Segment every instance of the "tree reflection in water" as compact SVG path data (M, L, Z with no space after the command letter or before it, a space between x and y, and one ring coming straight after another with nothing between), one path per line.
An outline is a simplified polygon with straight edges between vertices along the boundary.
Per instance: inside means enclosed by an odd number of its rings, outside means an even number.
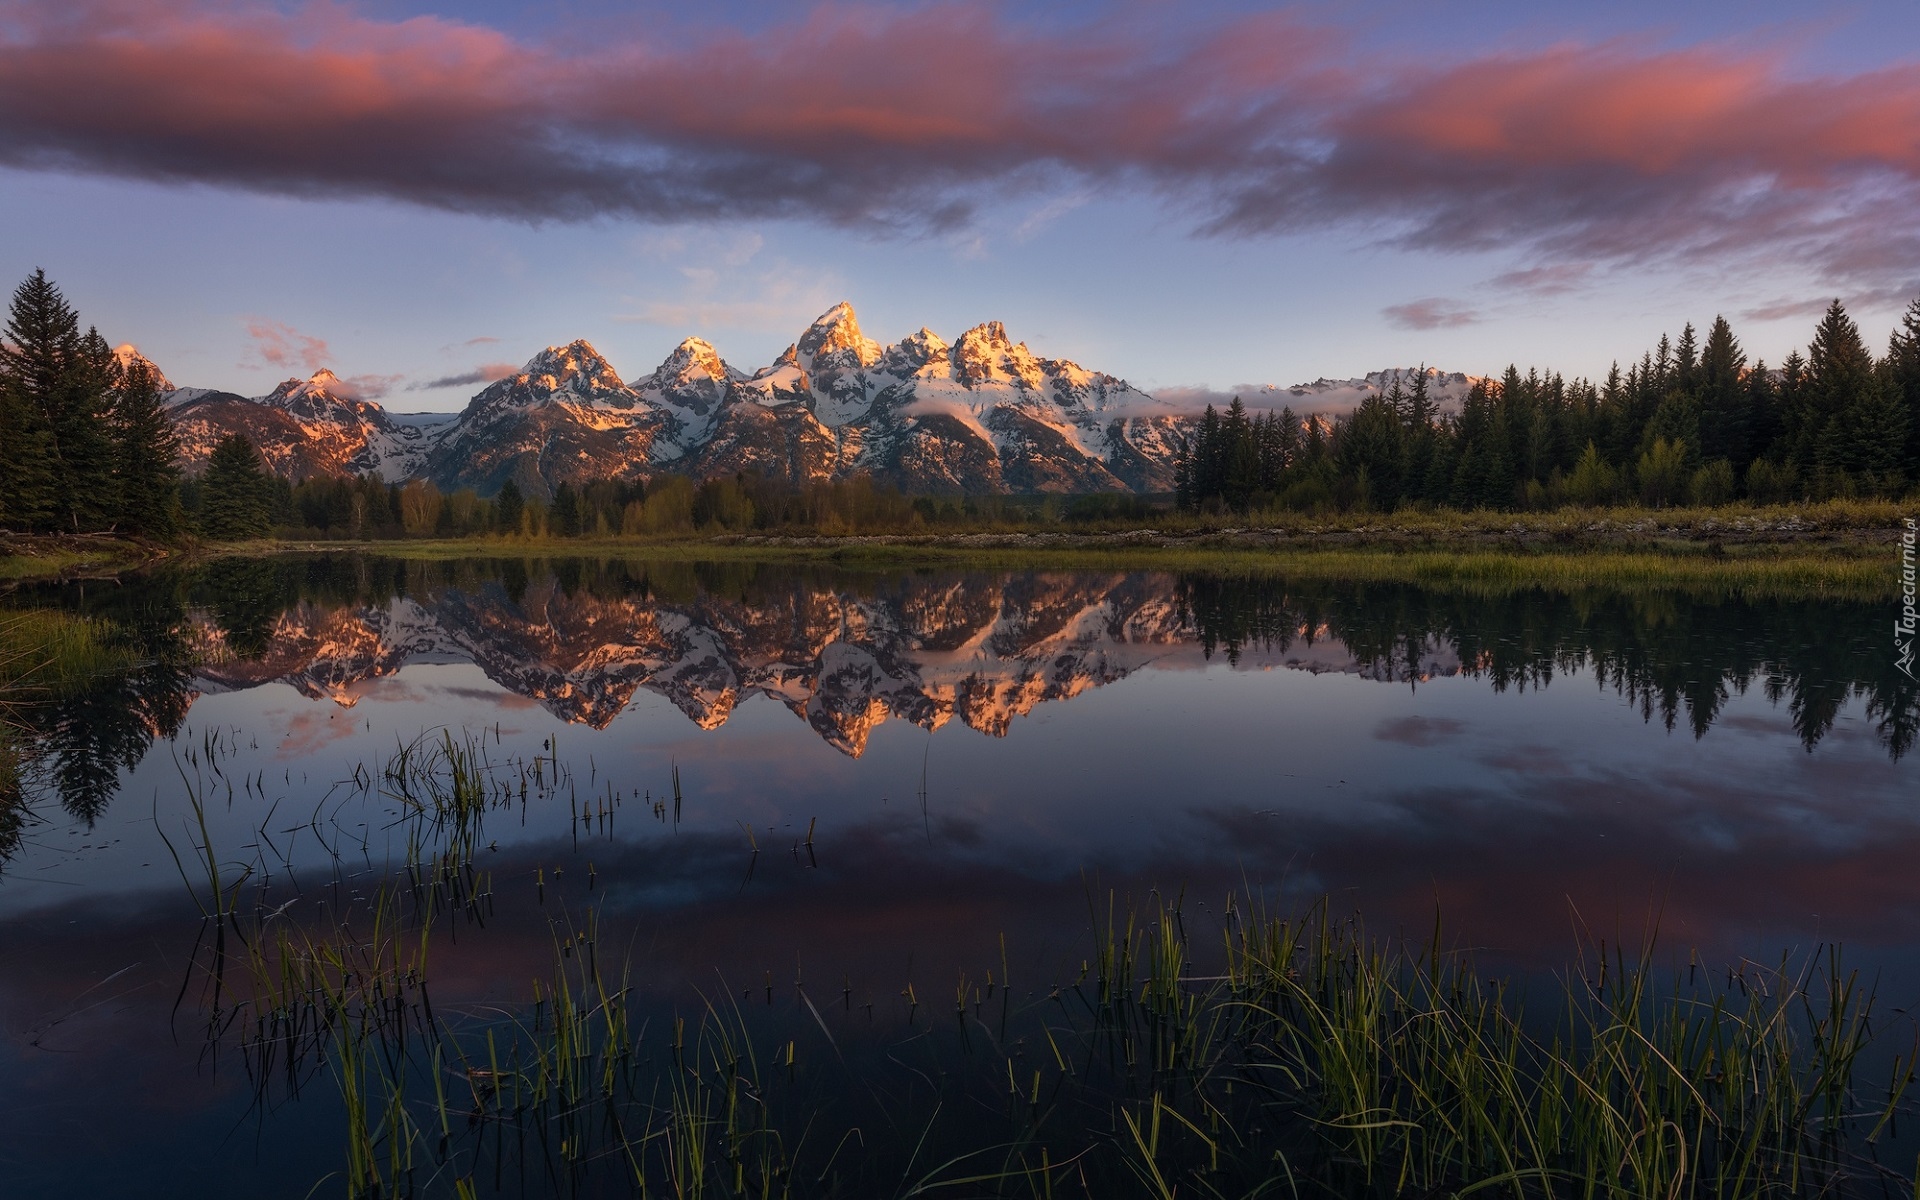
M756 685L790 706L831 743L857 756L875 711L932 727L952 716L993 735L1041 701L1068 699L1181 647L1235 665L1254 653L1271 663L1338 644L1334 668L1415 686L1435 674L1467 674L1498 691L1547 687L1558 675L1585 674L1631 701L1645 718L1704 737L1733 697L1755 689L1784 710L1808 751L1831 733L1845 705L1858 699L1883 748L1896 761L1911 751L1920 728L1920 688L1897 669L1886 650L1884 606L1850 601L1730 597L1657 590L1475 589L1201 573L923 570L855 573L812 565L515 559L431 563L347 555L225 560L131 578L112 588L22 590L10 602L79 611L110 628L132 664L65 693L13 702L23 745L15 801L7 802L8 764L0 761L0 860L16 851L37 796L89 825L107 810L121 779L159 739L173 738L202 686L243 687L283 678L317 696L396 669L421 647L472 658L499 684L540 700L561 717L604 726L642 686L661 691L705 726L717 725ZM859 670L834 669L828 649L859 652ZM401 602L409 606L408 641L395 640ZM347 660L321 661L347 642L360 648Z

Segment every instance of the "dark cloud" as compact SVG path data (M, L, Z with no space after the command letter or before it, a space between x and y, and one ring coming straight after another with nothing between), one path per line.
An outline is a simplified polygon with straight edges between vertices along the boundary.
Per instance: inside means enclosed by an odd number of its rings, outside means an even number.
M497 363L482 365L469 371L407 385L407 391L423 391L454 387L483 386L512 375L519 369L512 364Z
M1092 27L1025 26L996 5L963 0L900 11L822 7L800 22L679 42L643 30L575 52L440 17L379 21L337 5L179 4L148 0L0 3L0 163L304 195L370 197L528 220L794 218L917 231L965 224L980 199L1016 188L1079 180L1158 194L1218 235L1245 236L1332 226L1362 228L1399 245L1447 250L1521 248L1541 264L1509 281L1539 291L1578 286L1584 264L1660 259L1795 264L1852 289L1904 289L1920 281L1920 233L1908 232L1920 185L1920 65L1821 76L1772 57L1727 50L1657 50L1621 43L1382 64L1282 14L1172 23L1145 12ZM1465 312L1413 303L1396 320L1459 323Z
M360 374L338 380L340 393L348 398L364 400L376 400L387 396L406 376L397 374Z

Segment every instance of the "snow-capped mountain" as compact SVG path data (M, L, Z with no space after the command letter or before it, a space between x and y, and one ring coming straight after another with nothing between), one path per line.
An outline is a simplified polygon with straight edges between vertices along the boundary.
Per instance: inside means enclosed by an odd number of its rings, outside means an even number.
M457 417L441 423L394 419L373 402L348 398L330 371L286 383L264 398L182 388L170 398L194 468L223 433L239 431L253 439L276 470L292 475L371 471L386 479L429 478L443 488L471 487L490 495L512 478L527 495L545 496L563 479L642 479L667 471L708 479L750 471L800 484L861 474L919 493L1169 491L1182 432L1200 407L1179 395L1157 398L1113 376L1037 355L994 320L968 329L951 342L924 328L888 347L865 335L850 304L830 308L770 365L751 372L732 367L707 340L689 337L650 374L629 383L585 340L540 351L522 370L481 390ZM1245 392L1250 407L1336 412L1415 373L1404 370ZM1441 406L1456 405L1474 381L1468 376L1428 370L1429 393Z
M1243 402L1250 408L1279 408L1290 405L1298 412L1348 412L1371 394L1388 391L1397 381L1404 390L1411 390L1422 370L1418 368L1392 368L1349 379L1335 380L1324 378L1290 387L1266 385L1242 393ZM1430 401L1444 409L1456 412L1480 377L1431 368L1424 368Z
M113 356L123 371L136 363L143 364L151 374L157 389L163 393L170 393L176 390L159 367L144 355L133 344L123 344L114 348Z
M563 347L550 347L535 355L520 372L495 382L476 395L456 421L435 439L421 472L445 488L472 487L490 495L511 478L528 494L543 495L564 479L609 477L628 479L651 474L650 446L666 414L645 402L586 341L580 340Z
M436 439L428 428L396 421L377 403L350 397L334 373L323 369L306 380L288 379L267 396L252 398L202 389L175 389L166 400L181 435L182 457L189 471L201 468L220 438L236 431L248 436L274 471L291 478L370 473L390 483L418 476Z

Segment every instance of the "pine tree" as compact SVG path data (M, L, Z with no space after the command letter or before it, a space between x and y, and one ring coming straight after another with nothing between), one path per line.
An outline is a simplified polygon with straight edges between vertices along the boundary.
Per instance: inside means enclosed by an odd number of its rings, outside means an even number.
M582 517L578 493L570 482L562 481L554 492L551 509L551 516L554 532L561 536L570 537L578 536L582 530Z
M42 270L37 270L14 292L4 342L0 342L0 368L16 401L32 412L25 424L44 457L48 479L44 521L53 528L76 530L101 527L108 517L113 463L104 421L112 353L95 331L80 335L77 315Z
M1694 326L1689 322L1684 326L1682 334L1674 350L1674 373L1671 386L1684 392L1692 392L1697 384L1697 373L1700 365L1697 335Z
M1222 493L1228 506L1237 511L1247 511L1259 484L1259 457L1252 427L1242 400L1236 395L1231 402L1220 430L1224 441L1222 457Z
M28 402L11 372L0 372L0 527L22 530L41 529L52 523L55 507L51 450L52 438L38 410Z
M225 436L213 449L201 481L203 500L200 518L201 530L209 538L232 540L264 536L271 531L273 507L272 482L256 449L248 439L238 433Z
M1830 491L1857 484L1875 490L1895 483L1906 442L1905 409L1885 393L1872 354L1867 350L1858 328L1837 299L1830 304L1809 350L1803 421L1800 431L1799 464L1817 468Z
M1717 315L1704 345L1695 392L1698 402L1700 449L1704 460L1727 459L1737 472L1743 472L1752 455L1748 447L1751 418L1751 399L1745 378L1745 356L1726 319Z
M495 521L498 531L505 534L518 533L525 508L524 496L515 482L509 478L503 485L495 500Z
M1906 434L1902 470L1908 480L1920 480L1920 298L1909 305L1900 326L1893 333L1885 366L1885 384L1890 395L1896 398L1905 410Z
M178 531L178 435L164 407L154 371L144 359L136 359L119 371L112 412L116 492L117 528L158 537L167 537Z
M1338 445L1337 464L1343 477L1366 479L1367 495L1363 498L1372 508L1390 512L1401 501L1403 482L1403 452L1400 418L1392 401L1379 393L1370 393L1357 408L1343 429Z

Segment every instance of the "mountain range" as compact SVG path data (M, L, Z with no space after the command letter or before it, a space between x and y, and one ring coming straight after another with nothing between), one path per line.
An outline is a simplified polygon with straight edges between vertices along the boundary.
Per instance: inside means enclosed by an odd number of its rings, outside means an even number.
M545 497L562 481L588 478L645 479L667 471L704 479L752 471L797 485L865 474L913 493L1170 492L1175 455L1197 406L1152 396L1115 377L1034 353L996 321L969 328L950 344L926 327L889 347L863 335L852 307L842 302L821 316L771 364L749 373L729 365L707 341L690 336L650 375L628 382L585 340L542 350L520 371L484 387L459 414L393 415L371 400L359 399L330 371L287 381L262 398L196 388L175 388L168 397L189 470L198 470L221 437L238 432L252 440L273 470L290 477L370 473L390 482L426 478L445 490L469 487L489 496L511 479L528 495ZM1412 372L1399 370L1249 393L1255 408L1292 403L1302 413L1342 408ZM1428 370L1430 390L1442 403L1464 397L1470 377Z

